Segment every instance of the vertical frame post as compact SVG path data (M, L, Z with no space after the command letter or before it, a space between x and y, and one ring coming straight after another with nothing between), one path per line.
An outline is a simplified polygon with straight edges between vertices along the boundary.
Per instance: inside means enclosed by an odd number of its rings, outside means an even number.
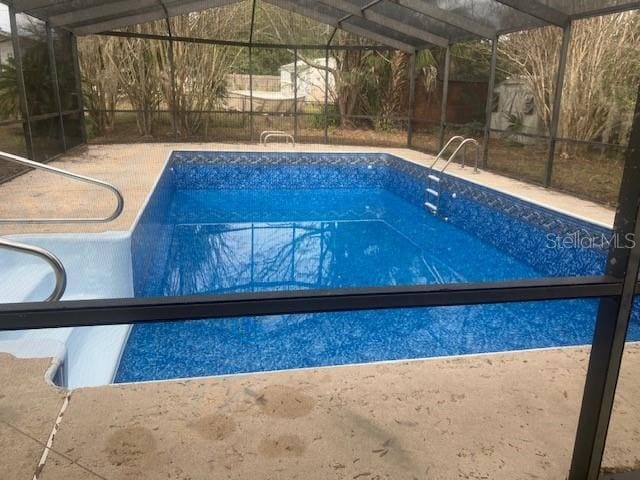
M25 144L28 158L35 160L34 155L33 142L29 110L26 95L26 89L24 81L24 77L21 50L17 25L15 10L10 3L8 9L9 13L12 38L12 43L16 68L18 93L23 121L23 127L25 138Z
M51 74L52 86L54 93L54 99L58 115L58 119L59 123L58 128L63 152L67 150L62 111L62 104L61 100L57 70L55 51L51 26L48 21L45 25L47 41L49 66Z
M74 68L75 79L77 94L77 107L80 113L80 126L82 142L86 144L87 142L87 135L84 111L84 100L83 96L81 74L79 62L79 58L77 44L77 38L75 34L71 33L71 45Z
M553 102L551 114L551 119L549 135L549 142L546 167L545 169L544 187L551 187L553 165L557 136L561 108L562 94L566 67L566 63L571 35L572 25L570 21L563 29L562 41L556 75Z
M167 31L169 37L168 44L168 57L170 69L171 101L171 109L172 123L174 138L177 142L178 138L178 130L177 99L177 94L175 72L174 47L173 34L169 16L164 3L161 3L165 13L165 19Z
M492 45L488 86L485 114L484 137L481 162L482 168L486 168L488 161L489 144L490 140L491 125L491 121L493 109L493 105L497 59L497 46L499 38L497 34L492 41Z
M416 63L417 52L414 51L411 55L409 66L409 90L408 109L407 114L408 118L407 131L407 145L410 149L412 147L413 127L413 119L415 112L415 92L416 70Z
M328 138L328 108L329 74L329 45L326 46L325 53L325 73L324 104L324 143L327 144L329 143Z
M632 129L626 156L614 228L618 243L612 241L605 274L623 280L623 290L620 296L602 299L599 306L573 454L569 480L597 480L599 476L617 385L638 274L640 259L640 90L639 86ZM633 238L634 243L628 242L629 238Z
M328 134L328 107L329 85L329 49L332 42L337 32L337 25L333 30L327 42L325 53L325 72L324 107L324 143L327 144L329 143Z
M250 141L254 141L254 129L253 106L253 77L252 70L253 72L252 52L252 48L253 47L249 46L249 119L250 137Z
M250 141L253 142L254 138L254 113L253 90L253 60L252 56L253 44L253 38L255 21L256 5L256 0L253 0L252 5L252 9L250 29L249 40L249 91L250 99L249 97L250 111Z
M439 139L439 150L443 149L447 117L447 110L449 79L451 46L448 44L445 54L445 62L441 106L440 130Z
M298 134L298 97L297 93L298 87L298 51L296 47L294 50L294 75L293 80L294 102L293 108L294 120L294 138L297 142Z

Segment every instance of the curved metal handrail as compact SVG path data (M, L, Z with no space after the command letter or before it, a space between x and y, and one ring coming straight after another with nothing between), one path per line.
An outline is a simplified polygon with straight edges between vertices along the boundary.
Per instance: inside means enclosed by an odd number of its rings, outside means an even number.
M480 145L475 139L471 138L467 138L462 142L460 144L452 154L444 166L439 172L442 173L447 168L461 148L464 147L469 143L473 144L476 148L476 158L474 170L474 173L478 173L478 167L480 152ZM463 169L465 165L464 158L463 156L463 161L461 167Z
M64 293L66 288L67 278L66 272L64 267L60 260L53 254L47 250L36 246L21 243L10 240L4 238L0 238L0 248L4 248L9 250L36 256L45 260L53 269L55 276L55 283L54 290L46 300L48 302L60 300Z
M458 140L464 141L466 139L462 136L452 136L445 145L440 151L437 155L434 161L429 168L432 169L437 163L445 152L449 146L453 141Z
M271 138L285 138L285 143L288 144L290 140L293 146L295 146L295 140L293 136L293 135L285 133L271 133L267 135L266 135L264 139L264 145L266 145L268 140Z
M46 218L36 219L22 218L0 219L0 224L15 223L40 224L43 223L104 223L112 221L122 213L124 205L124 199L120 191L114 186L106 182L70 172L61 169L46 165L21 157L8 153L0 151L0 158L5 160L32 168L44 171L107 189L113 193L118 201L115 209L108 217L88 218Z
M260 133L260 142L261 144L265 142L265 136L272 134L286 134L286 132L279 130L267 130Z

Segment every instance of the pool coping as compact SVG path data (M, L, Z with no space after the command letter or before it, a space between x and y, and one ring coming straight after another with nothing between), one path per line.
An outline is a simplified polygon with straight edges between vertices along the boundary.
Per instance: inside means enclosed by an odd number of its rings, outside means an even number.
M540 352L590 348L592 344L583 344L579 345L573 345L550 347L543 347L527 349L497 351L450 355L441 355L429 357L421 357L402 359L383 360L355 363L351 363L305 367L298 367L283 369L223 374L205 375L186 377L178 377L163 379L133 381L129 382L110 383L105 385L82 387L84 389L125 386L155 383L194 381L206 379L232 377L242 377L273 374L280 372L294 372L320 370L337 368L356 367L364 365L389 365L462 358L479 358L498 355L515 355L522 352ZM624 342L626 346L640 346L640 340Z

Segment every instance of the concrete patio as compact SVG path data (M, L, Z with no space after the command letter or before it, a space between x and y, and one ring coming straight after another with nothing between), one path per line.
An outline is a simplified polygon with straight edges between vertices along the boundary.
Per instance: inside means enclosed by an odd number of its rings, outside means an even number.
M0 402L0 444L4 453L0 478L31 478L37 470L39 479L188 479L273 479L277 478L320 479L476 479L565 478L568 469L585 374L587 351L581 347L551 350L368 365L100 387L73 391L43 468L37 466L67 393L44 383L43 374L47 364L44 360L18 360L6 355L0 356L0 380L5 387ZM640 466L640 412L635 408L640 388L635 372L640 365L640 348L633 344L627 351L605 461L608 471L622 471Z
M431 165L434 156L407 149L313 145L300 145L293 149L289 146L272 144L267 146L210 143L202 144L185 144L139 144L93 145L78 148L62 156L50 165L111 182L121 190L125 198L125 208L121 216L110 224L78 225L0 225L0 234L48 232L94 232L129 229L172 150L275 151L377 152L384 151L424 165ZM12 200L0 202L0 218L50 216L89 216L106 215L112 207L114 200L110 194L90 185L82 184L41 172L30 172L0 186L0 197ZM598 204L487 172L474 175L472 167L461 169L455 164L446 172L469 180L598 222L612 225L614 212Z

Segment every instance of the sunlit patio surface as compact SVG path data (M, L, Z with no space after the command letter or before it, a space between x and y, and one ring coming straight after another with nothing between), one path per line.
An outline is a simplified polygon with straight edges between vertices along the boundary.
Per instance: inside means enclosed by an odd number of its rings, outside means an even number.
M0 478L77 479L171 478L290 479L474 479L565 478L568 471L589 353L584 347L532 351L196 379L109 386L66 391L45 382L50 359L18 359L0 353L0 451L4 452ZM91 232L129 229L172 150L265 150L255 145L192 144L93 145L70 152L51 164L111 182L121 189L125 198L124 214L113 223L104 225L2 225L0 234L35 232ZM33 171L0 186L0 217L101 214L110 210L110 196ZM627 345L604 465L610 472L640 468L640 411L634 401L640 394L640 344ZM614 212L595 204L485 172L477 173L454 166L447 172L608 225L612 224ZM383 149L410 160L429 164L434 157L405 149ZM301 151L382 151L378 149L304 145L295 148ZM59 429L46 449L56 421ZM281 146L271 146L267 149L287 150Z

